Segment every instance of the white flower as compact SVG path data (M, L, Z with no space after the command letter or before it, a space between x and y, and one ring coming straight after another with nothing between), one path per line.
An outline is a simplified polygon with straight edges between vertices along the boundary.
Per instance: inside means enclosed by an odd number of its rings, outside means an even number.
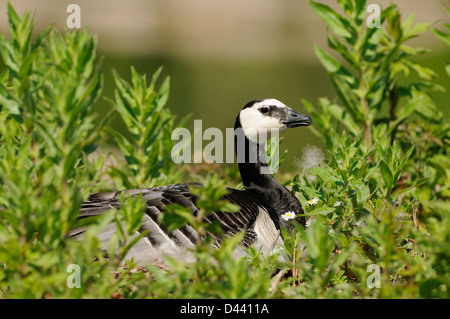
M340 201L336 201L333 205L333 207L338 207L342 205L342 202Z
M306 202L310 205L313 205L318 203L319 199L317 197L315 198L314 198L310 200L309 200Z
M294 219L295 217L295 213L291 211L289 211L287 212L282 215L281 214L281 218L282 218L286 221L291 220L289 219Z

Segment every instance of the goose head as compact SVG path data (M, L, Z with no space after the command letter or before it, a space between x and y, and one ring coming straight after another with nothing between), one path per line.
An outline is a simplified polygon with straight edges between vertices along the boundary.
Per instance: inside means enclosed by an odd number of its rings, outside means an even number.
M281 132L289 128L293 128L301 126L308 126L312 124L312 120L310 116L298 113L281 102L273 98L267 99L254 100L246 104L240 112L238 116L238 120L245 135L248 139L259 144L265 143L273 130L277 130Z

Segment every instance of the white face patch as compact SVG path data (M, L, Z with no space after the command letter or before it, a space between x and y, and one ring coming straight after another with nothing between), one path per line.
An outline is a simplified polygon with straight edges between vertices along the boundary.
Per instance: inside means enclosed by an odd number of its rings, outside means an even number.
M282 123L280 118L261 113L260 108L274 106L280 109L288 109L288 107L279 101L274 99L266 99L256 103L251 107L244 109L239 113L241 126L247 138L255 142L261 143L265 143L269 137L272 129L283 130L287 127Z
M276 106L279 108L288 108L285 104L275 99L265 99L261 101L256 103L251 107L257 109L258 109L263 106Z

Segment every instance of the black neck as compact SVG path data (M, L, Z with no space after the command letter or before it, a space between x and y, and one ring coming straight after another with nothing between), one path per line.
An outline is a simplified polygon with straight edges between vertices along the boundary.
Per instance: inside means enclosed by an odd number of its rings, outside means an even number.
M285 187L280 184L273 176L270 172L265 159L266 155L265 144L259 144L249 139L243 134L239 116L236 121L235 130L235 151L242 180L246 190L256 195L261 200L267 204L272 212L276 213L278 219L281 214L291 211L297 214L303 213L302 206L296 197ZM304 218L300 218L299 222L304 224Z

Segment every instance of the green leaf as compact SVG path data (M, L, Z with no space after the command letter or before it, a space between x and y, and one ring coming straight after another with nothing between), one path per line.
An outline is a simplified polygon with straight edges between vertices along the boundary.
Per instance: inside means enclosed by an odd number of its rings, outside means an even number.
M408 34L409 34L410 38L412 36L416 36L417 34L426 32L429 28L431 25L431 23L425 23L422 22L418 23L411 28Z
M160 109L165 105L169 97L170 85L170 77L166 77L158 92L158 97L157 108Z
M31 74L31 72L35 59L37 52L32 53L34 54L30 54L25 57L21 62L20 68L18 73L18 77L27 79Z
M386 28L389 34L393 37L394 41L398 41L401 37L402 33L402 30L400 22L401 18L400 19L400 14L398 10L388 10L386 14L388 23ZM396 8L395 4L394 7Z
M340 76L332 76L331 78L332 82L337 94L346 108L350 113L352 118L357 122L364 122L364 115L360 107L360 103L351 85Z
M437 212L439 212L444 215L445 214L449 215L450 213L450 204L448 201L438 200L434 200L432 201L428 201L424 202L424 204Z
M132 235L138 230L142 223L145 209L145 203L142 199L142 192L135 197L128 196L126 199L126 202L121 202L121 211L123 214L124 219L126 228L128 234Z
M116 85L118 89L115 94L116 99L116 103L115 105L122 117L126 122L129 127L132 123L138 124L137 115L135 112L135 108L129 102L134 100L133 95L133 91L130 85L119 76L117 72L113 69L113 75Z
M149 87L149 91L154 91L155 89L156 83L163 70L163 67L159 67L154 73L152 76L151 82Z
M321 220L317 220L307 228L306 233L306 237L304 234L304 240L306 241L308 250L308 257L315 268L320 272L324 270L327 265L330 258L333 247L332 243L329 239L328 231L324 225Z
M20 102L21 101L15 98L10 98L12 93L8 91L8 89L2 84L0 84L0 105L4 106L8 111L8 112L17 122L22 123L23 123L23 116L21 107Z
M433 31L437 38L443 42L450 46L450 34L448 33L446 33L435 28L434 27Z
M309 3L312 9L329 27L333 32L340 36L348 39L352 38L352 34L348 29L352 29L349 22L342 16L335 11L327 5L309 0Z
M442 281L436 278L428 278L428 279L421 283L420 286L420 295L424 298L430 299L433 298L438 298L439 294L438 292L440 287L440 286L445 285Z
M431 80L435 78L436 77L436 73L431 69L423 66L418 63L413 62L409 60L404 60L403 63L411 69L417 72L418 75L422 78L427 80Z
M326 69L328 72L333 73L337 72L341 67L340 63L324 50L317 45L314 47L316 55L319 59L322 64Z
M34 41L31 47L31 51L33 51L41 47L42 44L52 30L53 29L53 25L50 25L40 33L36 39Z
M187 224L194 224L195 220L191 210L189 208L176 204L171 204L166 206L163 212L159 216L157 220L167 227L167 230L170 232L180 228Z
M2 86L7 87L8 82L9 78L9 71L10 70L6 69L0 74L0 85L4 85Z
M402 29L406 31L407 33L410 30L416 18L417 14L417 12L414 12L411 14L405 19L403 21L401 24Z
M338 52L350 65L354 65L357 66L359 62L358 63L357 59L354 54L350 53L348 47L336 36L331 33L328 33L327 36L328 42L328 46Z
M342 107L336 104L330 104L328 107L328 111L339 121L343 124L349 129L351 133L357 136L362 129L358 126L354 120L352 115L344 110Z
M314 209L313 210L306 213L305 216L310 216L323 215L327 215L330 213L336 211L334 210L336 209L325 206L321 206Z
M393 175L392 172L384 160L381 160L379 165L381 174L384 181L387 189L391 189L392 188L394 183L393 179Z
M119 260L122 261L126 256L126 255L132 247L133 246L141 239L145 237L148 233L148 231L139 232L139 235L135 236L128 242L127 242L125 246L123 246L120 252L121 259Z
M12 23L14 25L20 24L19 23L20 20L16 12L11 4L11 3L8 2L7 4L8 16L11 24Z
M417 89L413 89L410 103L414 103L416 112L426 118L434 121L439 119L438 112L436 106L434 102L431 98L426 92L420 91Z

